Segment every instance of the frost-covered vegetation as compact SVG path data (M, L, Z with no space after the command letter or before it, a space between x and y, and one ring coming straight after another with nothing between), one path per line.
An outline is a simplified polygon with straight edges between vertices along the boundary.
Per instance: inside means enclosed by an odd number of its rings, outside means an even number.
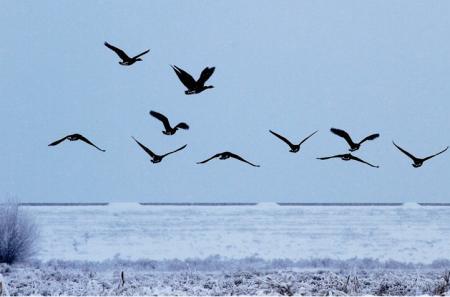
M31 217L20 208L19 207L18 203L12 200L9 200L0 204L0 263L8 263L10 264L19 261L23 261L30 257L35 252L35 248L37 236L37 231L36 226Z
M396 263L382 263L375 260L315 261L294 263L294 267L286 267L289 262L277 261L266 261L259 259L225 260L217 257L207 259L182 261L177 260L155 261L128 261L117 259L101 262L79 262L65 261L37 262L26 264L0 265L0 274L4 275L11 295L187 295L360 295L450 295L449 272L444 267L450 267L449 261L441 261L426 266ZM364 263L369 264L368 268L359 267Z

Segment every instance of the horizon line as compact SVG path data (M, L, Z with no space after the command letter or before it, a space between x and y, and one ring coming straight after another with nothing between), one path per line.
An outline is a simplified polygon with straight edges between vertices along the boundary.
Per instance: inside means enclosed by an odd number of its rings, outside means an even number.
M254 206L268 204L283 206L401 206L407 204L417 204L421 206L450 206L450 203L420 202L342 202L270 202L66 202L23 202L18 204L21 206L107 206L111 204L138 204L142 206Z

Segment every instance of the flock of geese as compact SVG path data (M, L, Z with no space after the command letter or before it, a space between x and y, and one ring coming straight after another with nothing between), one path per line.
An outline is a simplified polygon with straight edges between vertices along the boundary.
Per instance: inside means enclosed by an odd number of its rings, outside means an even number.
M215 67L207 67L201 72L200 77L196 80L188 73L184 70L174 65L170 65L183 85L186 87L185 94L188 95L198 94L215 86L205 84L215 71ZM370 135L355 143L346 131L334 127L329 130L334 134L342 138L348 143L350 153L359 150L362 144L367 141L371 141L376 139L381 135L377 133ZM174 135L179 129L188 130L189 126L185 122L181 122L172 127L168 118L164 115L155 111L150 111L150 115L163 123L164 130L161 132L166 135ZM122 61L119 61L119 65L130 66L139 61L143 61L141 57L151 50L147 50L133 57L129 57L124 51L106 42L103 44L116 53ZM152 163L159 163L167 156L182 150L188 145L185 145L173 151L160 155L155 153L136 139L132 137L139 147L143 149L150 157ZM413 155L393 142L394 146L413 161L412 166L416 168L421 167L424 162L434 157L447 151L448 147L437 153L424 158L418 158ZM232 158L248 164L255 167L261 166L250 162L238 155L227 151L226 152L218 153L196 164L203 164L208 162L213 159L218 158L221 160ZM268 131L289 146L290 152L295 153L299 152L302 144L319 131L317 131L310 134L297 144L293 143L283 136L271 130ZM81 134L72 134L64 137L49 144L49 146L55 146L66 140L73 141L82 141L94 147L100 151L105 152L105 150L100 148L93 143ZM326 160L336 158L346 161L357 161L375 168L380 168L349 153L344 153L331 156L316 158L320 160Z

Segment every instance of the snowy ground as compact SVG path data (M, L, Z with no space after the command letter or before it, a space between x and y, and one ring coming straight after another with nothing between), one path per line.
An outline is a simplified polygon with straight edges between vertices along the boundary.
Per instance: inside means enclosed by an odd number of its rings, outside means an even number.
M273 295L449 295L450 261L450 207L422 206L411 204L400 206L280 206L273 204L262 204L255 206L142 206L138 204L113 204L108 206L29 206L23 207L34 215L40 229L39 253L32 262L10 266L0 264L0 274L4 275L10 295ZM125 275L125 284L121 285L121 272Z
M159 270L145 262L126 263L120 262L97 265L93 263L51 262L44 264L37 263L25 266L19 265L0 268L0 273L6 274L10 295L76 295L80 296L91 295L289 295L314 295L318 296L335 295L449 295L449 273L443 270L411 269L282 269L263 270L257 269L215 271L189 269ZM123 271L124 284L121 277Z
M138 204L114 204L107 206L31 206L25 208L35 216L41 232L41 238L38 259L86 260L97 261L119 257L123 259L151 259L155 260L170 259L203 258L216 255L231 258L259 257L265 259L289 259L294 260L320 258L347 259L356 257L419 263L430 263L441 258L450 260L450 207L420 206L413 204L401 206L279 206L272 204L263 204L256 206L142 206Z

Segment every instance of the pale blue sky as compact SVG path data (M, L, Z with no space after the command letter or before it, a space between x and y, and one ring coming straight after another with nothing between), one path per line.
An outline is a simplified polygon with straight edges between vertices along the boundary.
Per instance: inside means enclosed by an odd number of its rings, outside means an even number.
M0 123L2 138L0 149L0 189L5 193L13 193L23 201L68 202L82 201L213 202L281 201L286 202L449 202L450 155L446 153L426 163L422 168L414 169L409 160L391 145L392 140L420 157L432 154L450 144L450 1L133 1L2 1L0 20L2 35L0 47ZM346 142L328 132L330 127L343 128L357 139L378 131L382 137L363 146L356 155L382 167L378 170L358 163L337 160L319 161L316 157L346 152ZM184 96L184 88L168 64L175 64L197 76L205 66L216 66L216 71L209 82L216 87L194 96ZM174 122L185 121L192 127L171 137L163 135L161 124L147 114L151 109L164 113ZM129 67L119 66L117 56L103 45L104 40L121 47L131 55L150 48L143 61ZM132 135L159 154L188 143L186 150L168 157L160 164L151 164L145 153L130 139ZM255 168L236 161L213 161L203 166L194 163L224 150L232 151L263 167ZM319 133L306 142L299 154L288 153L288 147L267 132L270 128L293 140L300 139L318 129ZM47 147L48 143L67 134L80 132L108 152L102 153L80 142L64 143L56 147Z

